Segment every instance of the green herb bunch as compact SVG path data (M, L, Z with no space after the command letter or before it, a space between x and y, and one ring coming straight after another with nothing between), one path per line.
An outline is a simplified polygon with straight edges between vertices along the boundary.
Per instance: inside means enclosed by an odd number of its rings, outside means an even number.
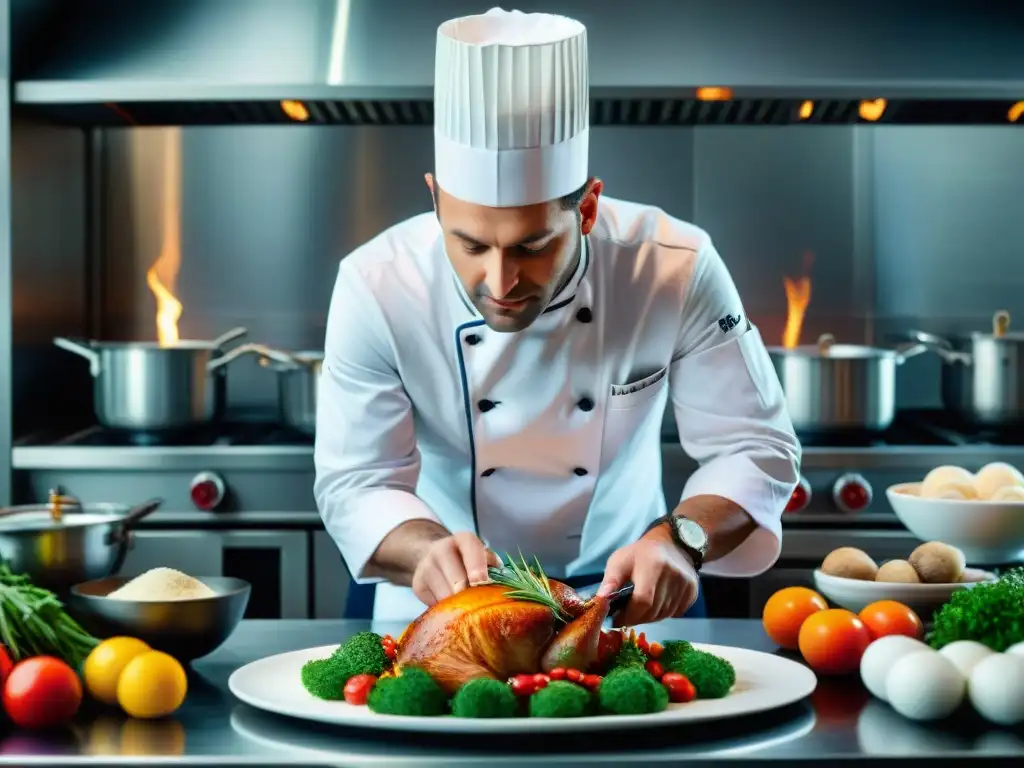
M508 598L538 603L549 608L557 619L564 621L568 618L552 592L549 580L544 573L538 559L534 559L535 565L531 568L520 553L520 563L517 563L506 553L506 565L500 568L489 567L489 576L492 583L508 588Z
M0 640L14 661L37 655L51 655L59 657L77 669L99 641L88 633L66 613L60 600L50 591L34 586L26 576L12 573L6 564L0 563Z
M927 639L932 647L938 649L958 640L973 640L1001 653L1014 644L1024 641L1024 568L1015 568L993 582L982 583L953 593L948 602L935 612L933 628Z

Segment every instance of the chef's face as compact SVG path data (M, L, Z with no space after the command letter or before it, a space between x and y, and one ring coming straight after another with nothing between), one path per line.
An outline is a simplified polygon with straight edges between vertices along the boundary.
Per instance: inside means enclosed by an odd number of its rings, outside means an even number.
M568 206L559 200L515 208L494 208L465 202L445 193L428 173L426 180L433 195L437 214L443 231L447 253L461 284L490 329L500 332L516 332L528 327L544 310L554 295L569 278L578 261L583 236L589 233L595 224L602 183L595 178L590 181L581 200Z

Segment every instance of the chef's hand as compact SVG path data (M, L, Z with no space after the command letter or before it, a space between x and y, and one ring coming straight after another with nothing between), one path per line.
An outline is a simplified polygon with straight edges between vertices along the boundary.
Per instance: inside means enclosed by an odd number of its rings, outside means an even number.
M631 580L634 585L634 590L626 608L615 617L615 626L634 626L683 615L695 603L698 593L698 578L690 558L675 545L665 526L659 526L646 534L641 539L614 552L608 561L603 582L597 594L609 596Z
M412 581L413 592L423 603L429 606L472 585L489 581L488 566L500 567L501 563L496 554L487 549L483 542L471 532L460 532L431 542L416 567Z

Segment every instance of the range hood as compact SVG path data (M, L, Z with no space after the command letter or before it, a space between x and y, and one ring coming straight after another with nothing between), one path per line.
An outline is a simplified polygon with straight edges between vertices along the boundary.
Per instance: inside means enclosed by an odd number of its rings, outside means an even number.
M642 0L606 3L590 0L521 1L503 6L567 14L587 24L594 125L934 123L1024 123L1024 69L1024 4L894 0L829 3L818 0ZM80 125L307 124L429 125L432 121L432 83L436 28L445 19L484 11L498 1L434 0L82 0L11 0L15 104L58 121Z

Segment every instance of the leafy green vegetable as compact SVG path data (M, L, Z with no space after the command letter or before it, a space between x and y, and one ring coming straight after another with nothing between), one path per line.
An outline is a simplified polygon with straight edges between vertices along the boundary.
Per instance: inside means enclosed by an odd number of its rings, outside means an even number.
M381 636L373 632L364 631L356 634L334 651L331 658L343 664L349 670L349 676L354 676L360 674L369 674L379 677L390 666L390 662L383 647Z
M459 688L452 700L452 713L454 717L471 718L510 718L517 714L518 700L507 683L491 678L478 678L469 681Z
M51 592L33 585L27 576L14 574L5 563L0 563L0 641L6 648L14 661L37 655L52 655L62 659L75 669L79 669L81 664L99 641L88 633L64 611L63 603Z
M630 667L635 667L644 668L648 660L647 656L632 639L625 638L621 648L615 656L610 665L609 670L615 670Z
M437 716L446 714L448 707L448 700L446 694L430 676L427 672L415 667L405 668L398 677L385 677L378 680L368 697L367 704L371 711L381 714L412 716Z
M724 698L735 684L736 678L735 671L730 662L706 651L691 650L665 669L684 675L693 685L698 699Z
M973 640L1001 653L1014 644L1024 641L1024 568L1014 568L993 582L987 582L954 592L949 599L933 616L933 628L926 639L933 648L939 649L957 640Z
M598 687L598 695L601 708L608 713L623 715L635 715L659 712L667 708L669 697L667 689L643 668L631 666L614 670L604 677Z
M529 713L531 717L554 718L581 717L592 713L594 697L590 691L583 687L572 682L555 680L543 688L531 695L529 702Z
M343 700L343 688L351 675L345 665L332 658L310 660L304 664L301 670L301 680L304 687L311 695L324 700Z

